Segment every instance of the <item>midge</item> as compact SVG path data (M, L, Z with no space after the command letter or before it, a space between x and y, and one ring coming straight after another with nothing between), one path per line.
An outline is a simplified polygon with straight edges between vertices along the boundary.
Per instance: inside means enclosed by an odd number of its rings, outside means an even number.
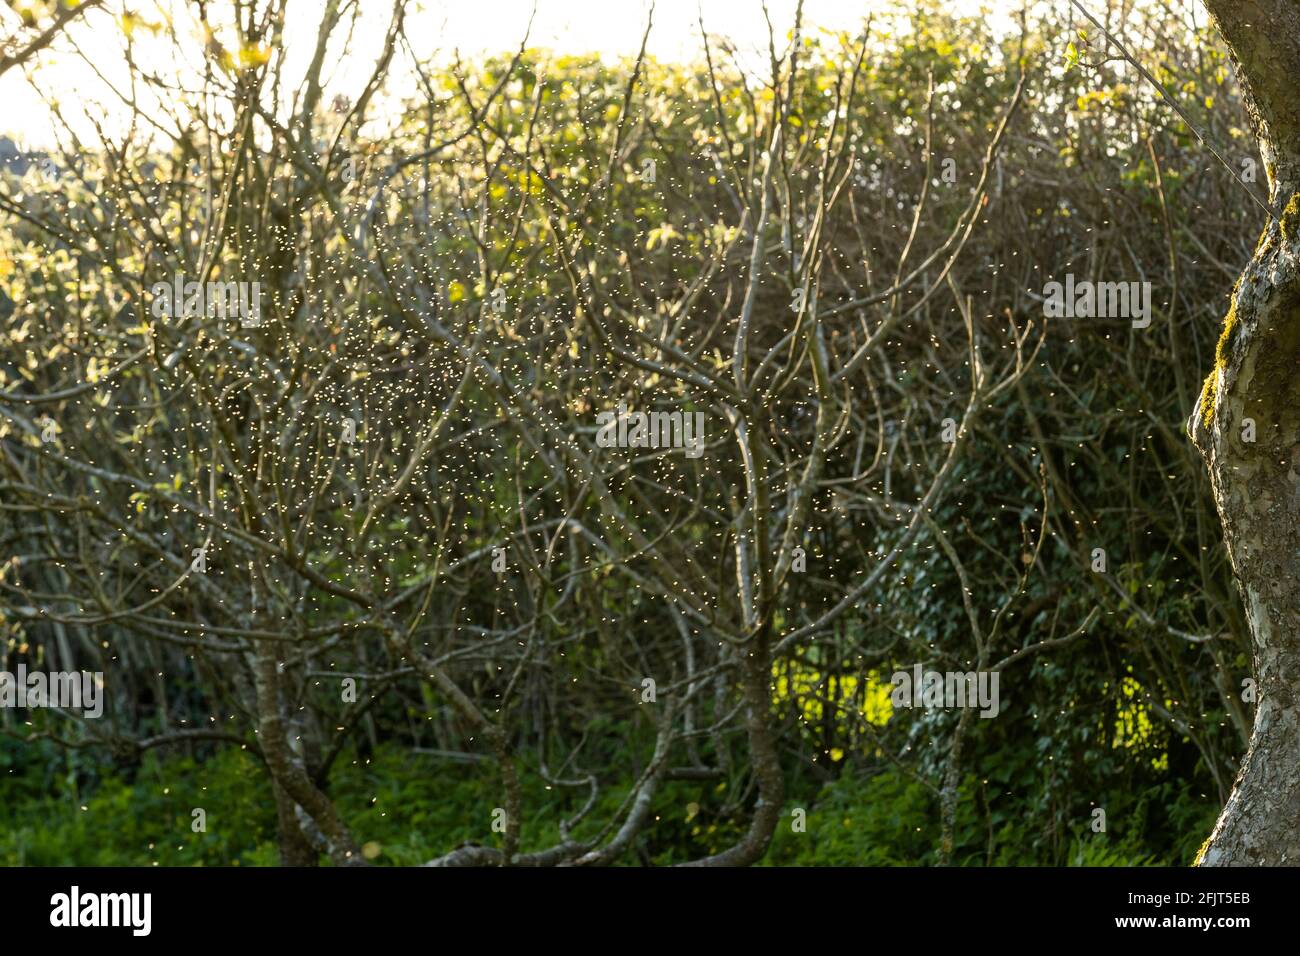
M211 282L204 284L196 281L186 282L183 273L177 273L171 283L159 282L150 287L153 298L151 313L156 318L184 318L201 315L223 319L238 318L245 327L261 326L261 294L259 282Z

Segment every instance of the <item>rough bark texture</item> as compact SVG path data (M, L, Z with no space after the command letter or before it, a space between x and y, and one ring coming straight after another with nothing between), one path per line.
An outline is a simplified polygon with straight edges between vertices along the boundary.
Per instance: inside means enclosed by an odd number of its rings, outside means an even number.
M707 867L748 866L758 861L766 852L780 819L784 795L784 776L780 764L780 756L770 719L771 701L771 673L772 661L768 636L764 628L744 651L742 686L745 702L745 720L753 770L757 784L758 796L749 830L735 845L721 852L685 865Z
M303 768L296 762L288 740L286 725L280 710L281 706L274 649L267 641L258 641L254 663L259 719L259 739L274 786L281 788L291 801L305 811L306 821L299 817L300 836L312 836L300 827L308 820L318 828L326 849L336 866L365 866L365 860L333 804L326 795L317 788ZM278 806L282 828L281 839L292 841L292 847L281 852L286 856L291 855L296 862L303 857L303 848L291 834L286 837L284 811Z
M1209 0L1205 3L1231 50L1248 102L1269 179L1271 203L1280 218L1270 222L1234 290L1214 368L1206 382L1199 407L1188 421L1189 431L1207 463L1229 553L1252 630L1257 703L1251 740L1231 795L1198 861L1204 865L1300 865L1300 332L1300 81L1300 4L1295 0ZM1255 442L1247 441L1248 419L1254 422Z
M296 804L281 785L273 783L272 788L276 805L279 849L281 866L290 867L313 867L317 865L319 855L305 835L296 817Z

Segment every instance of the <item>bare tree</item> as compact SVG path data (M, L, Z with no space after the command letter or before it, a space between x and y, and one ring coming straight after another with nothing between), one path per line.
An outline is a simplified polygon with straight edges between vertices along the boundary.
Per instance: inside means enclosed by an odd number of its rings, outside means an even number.
M29 62L52 43L70 24L91 10L102 5L105 0L82 0L78 3L65 0L53 0L45 18L36 17L38 10L29 5L18 8L12 3L7 4L16 11L6 15L21 21L12 34L0 42L0 77L9 70Z
M961 862L958 809L978 763L982 724L967 711L872 725L861 712L869 668L918 660L1015 679L1123 617L1107 636L1128 642L1152 717L1190 741L1226 797L1232 736L1250 723L1233 687L1242 616L1206 545L1218 534L1192 505L1205 486L1165 483L1153 497L1113 450L1149 441L1176 464L1196 457L1171 419L1166 373L1183 367L1206 308L1192 283L1180 284L1164 185L1147 198L1165 213L1163 234L1132 236L1105 142L1118 127L1161 167L1184 148L1142 133L1142 102L1071 131L1044 132L1040 104L1074 101L1072 82L1015 37L961 83L918 67L911 104L893 112L870 76L881 40L869 29L812 38L770 30L760 69L701 21L702 61L666 66L641 51L618 68L551 58L528 43L481 64L438 65L411 42L405 0L383 9L383 43L356 99L331 96L328 77L360 5L326 2L304 76L286 74L284 1L187 7L206 42L160 28L149 41L177 46L118 90L128 129L85 143L64 127L57 184L1 179L0 208L18 241L49 253L16 258L0 393L0 606L17 654L108 674L109 720L0 718L5 733L136 759L154 749L246 748L267 775L285 864L365 863L366 826L342 810L331 773L391 738L423 756L488 768L496 843L438 847L429 865L599 865L641 857L674 781L708 782L732 831L691 865L749 865L767 854L788 806L806 724L790 716L790 697L804 695L873 752L923 785L938 809L938 862ZM1077 483L1076 457L1205 573L1190 616L1208 617L1207 633L1142 602L1133 579L1090 574L1081 596L1065 593L1102 510ZM1102 329L1050 329L1033 289L1045 264L1161 261L1174 270L1168 342ZM1227 204L1207 179L1195 196L1223 215L1195 235L1209 261L1231 260L1240 247ZM970 488L980 467L1006 480L1003 536L977 525ZM898 598L925 590L914 570L954 581L919 624ZM1165 413L1148 423L1076 395L1134 394ZM226 283L260 288L258 314L229 315ZM660 424L653 441L604 441L627 422ZM1061 173L1056 134L1087 169ZM1223 735L1200 721L1215 706L1229 715ZM1209 678L1187 678L1192 654Z

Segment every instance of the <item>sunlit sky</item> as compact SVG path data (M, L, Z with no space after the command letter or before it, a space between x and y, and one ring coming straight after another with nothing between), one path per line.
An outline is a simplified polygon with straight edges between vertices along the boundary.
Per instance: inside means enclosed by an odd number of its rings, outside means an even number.
M90 11L27 69L13 69L0 78L0 131L29 149L51 145L56 135L47 100L56 101L79 136L94 141L92 118L116 137L127 114L104 81L129 87L120 17L128 7L145 22L159 22L172 15L181 36L199 36L192 5L178 0L110 0L104 10ZM455 51L466 57L517 49L525 34L534 0L415 0L410 6L405 27L417 55L446 59ZM538 0L529 45L567 53L598 53L610 59L637 53L649 8L648 0ZM701 13L709 33L725 35L741 49L766 50L768 33L761 0L657 0L648 51L661 60L691 59L700 51L699 20ZM362 13L345 50L333 51L328 61L338 65L328 77L327 96L341 94L355 97L363 88L382 45L393 7L387 0L360 0ZM286 76L299 78L311 57L324 0L289 0L285 50ZM860 26L871 11L885 6L877 0L804 0L804 19L811 27L848 28ZM949 6L963 12L988 11L988 15L1007 22L1024 0L954 0ZM768 13L780 37L792 27L797 0L767 0ZM137 61L149 68L151 48L160 57L174 58L176 48L166 41L150 48L151 38L138 28L134 33ZM0 34L10 31L17 22L15 13L0 4Z

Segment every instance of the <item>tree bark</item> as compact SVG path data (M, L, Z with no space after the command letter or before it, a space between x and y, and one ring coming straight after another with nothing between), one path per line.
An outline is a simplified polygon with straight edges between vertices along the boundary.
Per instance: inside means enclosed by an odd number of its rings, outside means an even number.
M319 861L319 855L304 833L297 819L295 810L296 804L282 786L272 780L272 787L277 813L278 840L280 853L280 865L286 867L315 867Z
M745 703L745 720L752 767L758 790L758 798L749 829L737 843L714 855L684 864L691 867L732 867L749 866L761 859L767 850L780 819L784 797L784 778L776 736L771 725L771 679L772 659L768 632L765 625L741 651L743 655L741 685Z
M1300 4L1293 0L1205 0L1212 19L1229 46L1264 160L1275 218L1270 218L1254 254L1234 288L1215 362L1196 409L1188 420L1188 431L1207 464L1229 554L1251 628L1257 701L1252 735L1233 790L1197 862L1203 865L1300 865L1300 333L1300 82Z
M274 786L305 811L307 818L318 827L332 861L339 866L361 866L367 864L347 827L326 794L316 787L304 769L296 762L288 741L286 724L280 711L281 704L274 648L266 641L257 641L254 655L254 675L259 715L258 728L259 740ZM292 832L286 832L285 806L282 800L277 806L283 847L291 847L282 854L299 862L305 853ZM299 820L299 836L307 836Z

